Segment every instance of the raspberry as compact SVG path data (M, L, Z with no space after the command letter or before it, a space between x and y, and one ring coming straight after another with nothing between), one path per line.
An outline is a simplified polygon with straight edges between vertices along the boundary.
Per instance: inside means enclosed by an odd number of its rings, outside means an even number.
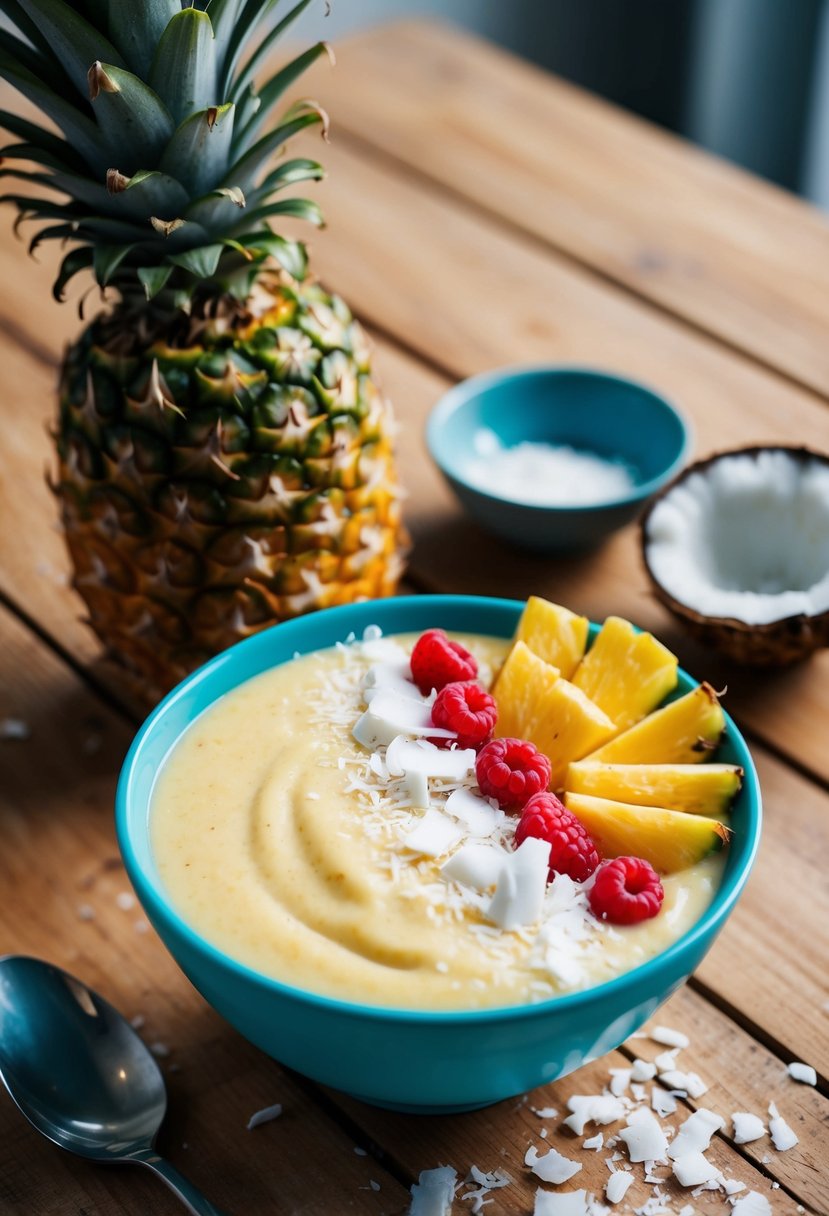
M434 689L439 691L451 682L475 680L478 671L476 659L459 643L450 640L442 629L433 629L425 632L417 641L411 655L412 678L424 696Z
M464 748L479 748L490 738L496 722L497 710L494 698L476 683L455 682L445 686L439 693L432 709L432 721L435 726L455 731L458 736L458 746Z
M566 874L576 882L584 882L597 868L599 859L595 844L580 821L551 793L539 793L529 799L525 806L515 834L516 845L520 845L527 837L535 837L551 844L549 877L551 881L556 873Z
M590 907L596 917L617 924L633 924L657 916L664 898L664 890L657 874L651 865L643 859L632 857L618 857L601 865L589 894Z
M551 777L551 766L549 761L532 743L512 738L500 738L487 743L479 753L476 763L476 776L480 790L485 797L494 798L502 809L520 810L529 798L548 787Z

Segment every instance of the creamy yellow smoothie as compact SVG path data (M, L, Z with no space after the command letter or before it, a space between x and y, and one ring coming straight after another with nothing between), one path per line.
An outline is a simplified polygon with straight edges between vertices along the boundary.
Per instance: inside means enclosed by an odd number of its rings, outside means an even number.
M178 743L159 774L151 810L152 845L159 870L174 907L201 935L241 962L284 983L348 1001L412 1009L471 1009L534 1002L610 979L657 954L695 923L710 903L720 881L724 858L716 853L684 871L663 878L665 899L658 917L635 926L617 927L599 922L588 912L586 890L561 875L548 887L540 920L511 931L499 928L486 916L493 892L473 888L442 873L448 859L471 840L462 821L455 821L460 836L436 857L417 850L408 839L426 815L411 784L389 772L384 746L364 747L351 733L366 708L366 676L370 669L392 670L416 640L414 636L354 643L296 659L263 674L230 692L193 724ZM510 645L499 638L454 635L475 654L485 686ZM518 818L493 810L493 831L472 841L483 848L510 849ZM457 789L475 790L474 771L463 779L429 778L429 800L439 811Z

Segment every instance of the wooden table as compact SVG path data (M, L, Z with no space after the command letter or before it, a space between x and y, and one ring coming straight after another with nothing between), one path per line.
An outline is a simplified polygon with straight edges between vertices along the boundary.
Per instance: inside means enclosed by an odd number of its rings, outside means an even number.
M721 1112L764 1111L773 1098L800 1138L794 1150L777 1154L766 1139L737 1148L726 1130L709 1153L728 1173L769 1197L775 1214L829 1213L829 981L827 973L829 818L829 653L786 673L758 676L727 668L681 636L648 593L631 528L594 557L558 561L525 556L481 535L462 515L425 456L421 432L429 408L452 380L507 362L561 360L599 364L644 379L674 398L693 417L699 453L750 442L801 441L829 451L829 229L824 218L793 198L485 45L440 25L416 24L380 29L341 46L336 73L318 70L310 88L336 117L328 183L319 191L331 226L313 242L317 268L348 298L373 332L383 377L402 419L401 454L414 547L409 577L412 589L553 597L596 618L617 611L658 632L693 672L730 685L727 701L754 745L768 813L761 856L739 908L697 975L658 1016L692 1038L684 1060L711 1084L700 1103ZM508 1169L515 1182L494 1195L490 1215L530 1213L535 1186L522 1156L542 1127L530 1106L562 1108L568 1094L598 1092L629 1047L530 1097L467 1116L419 1119L379 1112L290 1074L242 1041L191 989L130 900L111 822L114 780L137 721L96 659L96 643L81 621L45 480L58 351L78 328L74 308L50 302L51 264L30 263L4 217L0 247L2 351L0 409L6 415L0 452L0 713L26 722L30 739L0 742L2 949L44 955L80 975L142 1024L148 1041L166 1044L170 1108L162 1149L232 1214L401 1214L418 1171L441 1164ZM109 1215L176 1212L174 1200L138 1173L95 1170L41 1141L4 1097L0 1102L0 1213ZM584 1153L578 1184L599 1193L608 1177L603 1154ZM817 1066L817 1089L787 1080L784 1065L795 1058ZM252 1133L245 1128L253 1112L280 1101L284 1116ZM697 1214L730 1212L719 1191L689 1201ZM572 1154L573 1143L552 1120L549 1141ZM652 1192L640 1183L627 1200L638 1208ZM659 1048L640 1040L631 1047L651 1056Z

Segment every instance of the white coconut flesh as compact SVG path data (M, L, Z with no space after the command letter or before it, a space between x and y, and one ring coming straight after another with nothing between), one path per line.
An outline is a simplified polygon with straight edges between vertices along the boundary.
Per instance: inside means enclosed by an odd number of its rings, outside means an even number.
M777 450L723 456L686 478L653 507L647 526L647 560L654 578L674 599L706 617L733 618L748 625L763 625L801 614L812 616L829 610L829 464Z

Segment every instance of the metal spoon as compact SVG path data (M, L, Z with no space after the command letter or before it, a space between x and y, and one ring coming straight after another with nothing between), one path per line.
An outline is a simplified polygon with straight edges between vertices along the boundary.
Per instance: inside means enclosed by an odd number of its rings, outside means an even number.
M19 956L0 957L0 1076L14 1102L34 1127L56 1145L98 1163L143 1165L158 1175L194 1216L224 1216L172 1166L154 1151L153 1144L167 1109L164 1079L153 1056L117 1010L71 975L40 960Z

